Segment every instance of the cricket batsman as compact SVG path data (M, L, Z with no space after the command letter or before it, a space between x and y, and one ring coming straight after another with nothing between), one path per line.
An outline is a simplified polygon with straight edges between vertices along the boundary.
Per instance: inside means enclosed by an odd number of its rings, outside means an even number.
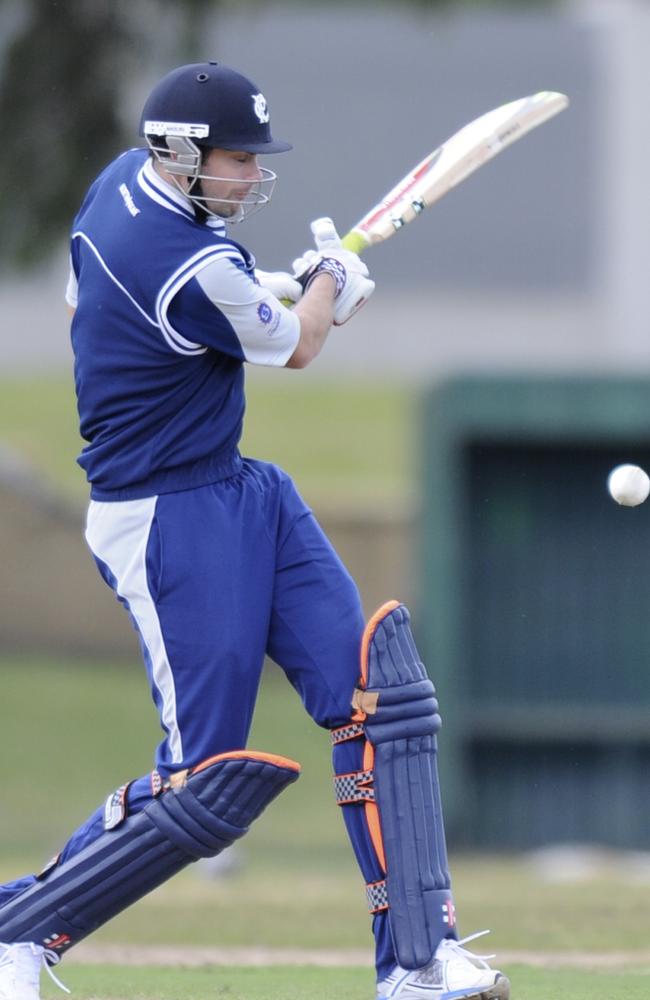
M291 480L278 466L241 456L245 364L304 369L319 354L333 325L344 325L372 294L375 286L359 257L343 248L330 219L312 224L317 245L295 261L292 274L258 270L253 254L231 235L234 226L268 203L277 176L257 159L292 148L272 135L268 102L255 82L219 62L177 67L156 85L145 103L139 127L146 144L117 156L92 184L73 223L67 301L74 311L71 332L80 429L86 444L78 460L91 487L85 536L100 573L135 625L163 735L152 772L116 789L43 870L0 887L0 1000L38 1000L41 969L50 972L65 951L196 859L215 856L239 838L269 803L300 775L297 762L246 747L265 655L279 664L315 722L332 733L336 797L366 886L376 948L376 1000L508 1000L508 980L459 942L450 885L436 763L436 736L440 723L434 688L418 657L405 606L389 601L364 625L357 588Z

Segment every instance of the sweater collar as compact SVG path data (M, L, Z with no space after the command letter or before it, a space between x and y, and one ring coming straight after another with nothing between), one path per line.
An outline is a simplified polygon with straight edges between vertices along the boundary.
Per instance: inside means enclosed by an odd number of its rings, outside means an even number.
M148 197L169 211L194 220L196 215L193 203L178 187L162 178L155 169L152 160L148 158L140 170L137 178L139 186ZM208 216L205 223L216 235L226 236L226 227L223 220L213 216Z

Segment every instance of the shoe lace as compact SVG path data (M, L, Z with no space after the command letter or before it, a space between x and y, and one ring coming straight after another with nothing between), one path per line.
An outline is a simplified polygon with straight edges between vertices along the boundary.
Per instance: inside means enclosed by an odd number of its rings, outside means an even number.
M71 990L62 983L55 974L52 969L52 965L57 965L60 961L60 955L50 949L42 949L42 960L44 969L55 984L59 988L65 993L70 994Z
M60 957L56 952L31 942L6 945L4 953L0 956L0 965L11 961L15 962L17 970L27 978L33 971L33 963L27 959L24 948L26 944L30 952L30 958L40 957L44 968L55 984L64 992L70 994L71 992L58 978L52 970L51 966L60 963Z
M487 929L475 933L458 940L447 938L441 942L441 946L447 950L452 951L464 959L477 963L483 968L489 968L488 964L489 960L496 958L494 954L484 955L479 955L475 954L464 947L467 943L490 933Z

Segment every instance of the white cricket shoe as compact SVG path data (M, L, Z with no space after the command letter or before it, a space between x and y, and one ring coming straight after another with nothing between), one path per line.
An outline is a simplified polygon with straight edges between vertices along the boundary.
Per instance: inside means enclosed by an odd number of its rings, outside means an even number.
M0 944L0 1000L41 1000L39 987L41 970L43 966L55 983L66 993L70 992L51 971L50 964L57 964L60 958L55 952L30 942L22 943Z
M481 932L458 941L444 938L438 947L431 963L421 969L409 971L397 965L387 978L378 984L376 1000L455 1000L510 1000L510 985L508 980L500 971L490 968L486 960L495 956L476 956L463 947L465 943L488 932Z

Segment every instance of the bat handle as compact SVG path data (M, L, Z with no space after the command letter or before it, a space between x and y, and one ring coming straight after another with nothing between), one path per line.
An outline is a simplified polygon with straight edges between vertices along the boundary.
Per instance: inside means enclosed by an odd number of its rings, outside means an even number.
M360 231L352 229L341 238L341 243L344 248L360 255L370 244L366 236ZM286 299L280 300L285 307L290 307L294 305L293 301ZM304 287L303 279L305 275L296 278Z
M370 245L368 238L360 230L352 229L342 237L341 242L343 247L359 255Z

